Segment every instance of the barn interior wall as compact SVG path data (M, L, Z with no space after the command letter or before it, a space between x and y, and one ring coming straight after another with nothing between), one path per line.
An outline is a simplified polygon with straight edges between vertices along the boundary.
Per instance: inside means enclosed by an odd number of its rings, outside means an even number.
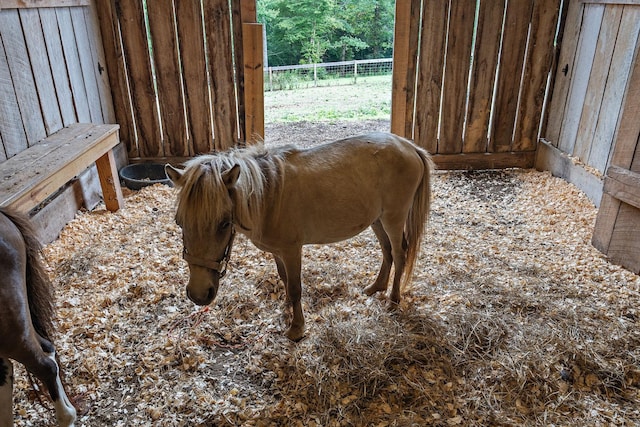
M24 1L2 1L0 13L0 163L73 123L115 123L110 84L105 69L105 62L98 19L94 3L87 0L62 1L49 0L36 2ZM40 239L46 242L55 239L59 231L75 214L80 207L94 207L100 200L100 186L94 166L88 169L50 200L47 207L39 207L32 212L34 222L41 232ZM121 148L115 151L118 168L127 163L126 151ZM47 218L46 212L55 213Z
M611 163L632 68L637 59L640 46L640 4L636 1L604 2L600 1L570 1L549 109L547 126L542 134L536 160L536 167L541 170L547 170L575 184L587 194L596 206L600 206L603 190L603 179Z

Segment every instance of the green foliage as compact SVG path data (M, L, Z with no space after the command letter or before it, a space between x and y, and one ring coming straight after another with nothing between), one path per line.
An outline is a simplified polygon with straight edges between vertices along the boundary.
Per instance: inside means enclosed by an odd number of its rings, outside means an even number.
M390 57L392 52L394 17L394 0L257 0L258 18L266 27L268 60L270 66L326 62L356 59L365 59Z

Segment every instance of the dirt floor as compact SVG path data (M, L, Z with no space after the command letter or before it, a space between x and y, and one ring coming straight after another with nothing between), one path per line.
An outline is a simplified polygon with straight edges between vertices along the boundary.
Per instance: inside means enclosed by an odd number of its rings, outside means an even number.
M590 243L597 210L576 187L544 173L526 169L461 173L437 172L434 177L432 213L411 286L405 290L399 309L390 310L385 295L366 297L361 290L375 278L382 255L371 231L336 245L305 247L303 262L303 305L307 321L306 338L294 344L283 336L288 321L284 291L271 258L242 237L235 243L229 270L216 300L208 308L197 307L184 296L189 269L181 258L181 231L173 222L176 189L158 185L126 194L126 207L115 214L101 208L79 214L44 251L58 295L58 345L69 393L81 411L78 426L426 426L550 425L619 426L640 425L640 277L607 261ZM267 126L266 142L310 144L375 129L388 130L388 120L365 123L344 122ZM17 370L16 398L17 426L53 425L51 405L35 400L23 370Z

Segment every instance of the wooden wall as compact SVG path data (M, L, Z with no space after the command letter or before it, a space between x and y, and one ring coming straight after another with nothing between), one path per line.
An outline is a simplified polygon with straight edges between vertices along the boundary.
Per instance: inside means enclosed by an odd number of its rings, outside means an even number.
M224 149L246 141L245 63L244 52L252 49L246 42L243 50L243 24L256 21L255 0L160 1L148 2L141 0L104 0L97 3L100 18L108 69L114 96L115 113L131 160L178 160L216 149ZM254 31L249 39L260 43L260 59L248 69L262 81L261 29L259 36ZM252 92L250 107L262 101L262 92L257 96ZM264 132L253 123L248 127L259 134ZM261 84L253 84L252 91L261 91ZM258 113L253 109L250 118L254 119Z
M95 11L85 2L74 2L80 6L54 7L58 4L69 4L74 3L68 0L60 2L3 1L0 16L0 136L3 148L0 152L0 161L13 156L69 124L78 122L115 123L108 78L104 70L105 64ZM34 8L28 6L32 3L50 6Z
M590 0L570 2L549 111L548 125L542 136L544 140L539 154L538 168L550 170L581 187L598 205L602 192L602 177L610 165L615 146L615 137L623 112L623 103L629 82L630 74L640 43L640 0L615 1Z
M465 169L533 166L548 79L554 56L554 38L560 14L560 0L477 1L459 0L397 0L396 5L396 22L391 132L411 138L431 152L438 166L445 169Z
M116 123L100 35L100 30L96 11L89 0L1 0L0 5L0 163L70 124L79 122ZM54 240L65 223L73 218L79 206L93 207L100 201L101 193L97 173L93 165L57 195L32 213L41 241L46 242ZM126 163L126 151L118 150L117 161L120 166Z

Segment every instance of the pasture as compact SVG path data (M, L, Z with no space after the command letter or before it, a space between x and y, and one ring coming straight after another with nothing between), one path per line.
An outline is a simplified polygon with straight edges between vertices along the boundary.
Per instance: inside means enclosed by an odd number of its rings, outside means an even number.
M306 338L295 344L284 336L288 319L283 318L285 296L273 260L240 236L234 246L229 269L214 303L203 310L185 297L188 268L182 258L181 230L174 223L176 189L158 185L125 194L126 207L113 214L103 208L79 214L45 250L50 274L56 286L59 336L56 342L71 399L79 406L79 426L194 425L260 426L585 425L630 425L640 423L640 334L639 329L640 277L608 262L590 243L597 210L576 187L541 171L510 170L467 173L435 173L432 212L411 287L405 289L399 310L389 311L386 296L366 297L361 291L375 278L381 255L374 234L368 231L349 241L329 246L308 246L303 253L303 305L307 319ZM52 422L52 413L35 400L23 371L17 370L16 397L17 426ZM346 122L323 123L325 129L353 133ZM300 123L295 134L306 134Z

